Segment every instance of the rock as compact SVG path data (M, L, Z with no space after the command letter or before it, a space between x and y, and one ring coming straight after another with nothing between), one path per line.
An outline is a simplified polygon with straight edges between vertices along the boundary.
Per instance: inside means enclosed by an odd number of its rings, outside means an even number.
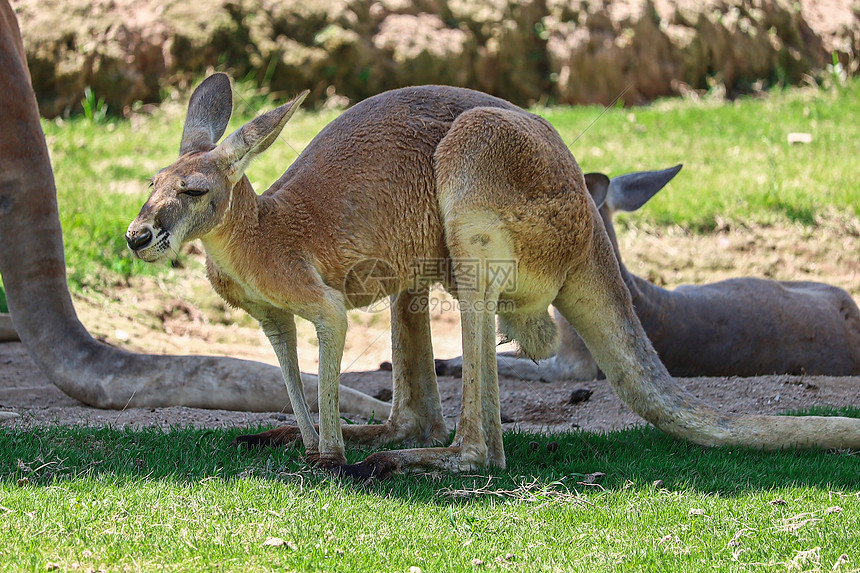
M593 391L587 388L579 388L572 391L570 398L568 401L569 404L577 404L588 401L593 393Z
M594 472L589 474L584 475L579 483L586 484L595 484L601 482L605 478L606 474L602 472Z
M812 134L808 133L798 132L792 132L787 134L787 142L790 144L807 144L811 143L813 139Z
M270 91L292 94L310 88L309 102L326 100L333 92L354 102L389 88L425 83L449 83L483 90L524 105L544 100L560 103L610 103L620 96L625 103L640 103L666 95L709 93L733 95L776 81L794 83L832 63L833 52L852 75L860 65L860 16L850 0L830 0L825 8L814 0L751 3L740 0L716 0L709 2L650 0L493 0L384 0L370 3L357 0L319 0L303 3L254 0L199 0L191 4L174 0L20 0L15 3L40 110L47 117L80 110L86 87L115 113L130 109L135 102L156 102L173 87L182 89L212 68L228 69L234 77L250 77Z
M437 376L445 376L462 377L462 357L446 360L440 359L435 359L435 369Z

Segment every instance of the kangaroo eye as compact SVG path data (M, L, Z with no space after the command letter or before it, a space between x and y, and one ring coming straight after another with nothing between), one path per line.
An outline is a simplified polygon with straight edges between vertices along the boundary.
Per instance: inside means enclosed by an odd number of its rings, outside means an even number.
M204 195L208 193L208 189L186 189L180 192L192 197L198 197Z

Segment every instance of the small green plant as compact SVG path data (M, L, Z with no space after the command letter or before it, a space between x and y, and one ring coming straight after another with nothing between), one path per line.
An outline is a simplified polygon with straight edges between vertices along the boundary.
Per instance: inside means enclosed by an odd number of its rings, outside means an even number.
M8 306L3 285L0 283L0 313L8 313Z
M826 75L824 83L825 87L832 89L836 89L844 87L846 85L848 76L844 68L839 59L838 53L834 51L832 54L832 64L828 64L825 69Z
M87 86L84 91L84 97L81 102L85 116L92 124L101 124L105 123L107 116L108 106L101 97L97 99L91 87Z

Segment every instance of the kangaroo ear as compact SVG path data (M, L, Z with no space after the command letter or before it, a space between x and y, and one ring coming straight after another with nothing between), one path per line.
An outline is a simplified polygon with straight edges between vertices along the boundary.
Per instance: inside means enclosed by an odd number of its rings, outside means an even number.
M229 136L209 154L224 168L231 183L235 184L243 175L252 159L267 149L280 134L284 126L308 94L310 90L306 90L289 102L250 121Z
M587 188L598 209L602 207L606 199L610 183L610 179L603 173L588 173L584 175Z
M190 100L188 112L185 123L180 148L180 155L196 151L206 151L211 150L224 133L232 112L232 90L228 76L222 73L217 73L206 78L195 90Z
M615 177L610 180L606 203L610 211L635 211L642 206L671 180L682 169L682 163L673 167L664 170L656 171L635 172Z

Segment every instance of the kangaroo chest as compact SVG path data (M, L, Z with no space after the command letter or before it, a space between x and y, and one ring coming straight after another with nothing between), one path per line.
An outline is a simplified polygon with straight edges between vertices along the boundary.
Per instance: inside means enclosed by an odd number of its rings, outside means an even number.
M210 282L216 292L231 306L241 308L251 313L250 307L255 307L263 302L263 298L252 285L248 285L243 281L238 280L229 274L209 257L207 257L207 275Z

